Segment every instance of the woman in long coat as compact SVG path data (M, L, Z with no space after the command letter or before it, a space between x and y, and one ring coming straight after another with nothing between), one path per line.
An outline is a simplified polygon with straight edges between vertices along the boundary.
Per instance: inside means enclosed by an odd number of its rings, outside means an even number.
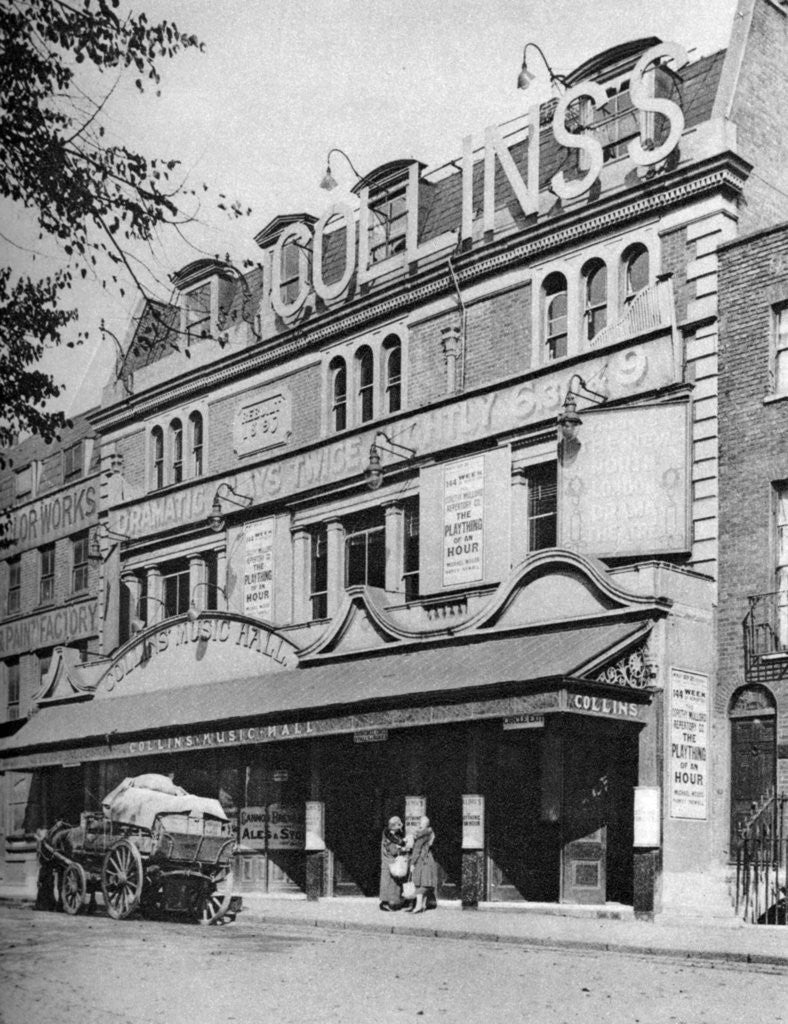
M416 902L412 912L416 913L423 912L426 908L426 898L429 891L434 891L437 886L437 866L431 849L436 835L430 825L429 817L423 816L420 820L418 829L413 837L413 846L411 854L411 878L416 888Z
M384 911L400 910L403 905L402 888L403 879L396 879L391 875L390 866L393 862L405 850L405 843L403 823L399 817L391 817L383 831L381 842L380 907Z

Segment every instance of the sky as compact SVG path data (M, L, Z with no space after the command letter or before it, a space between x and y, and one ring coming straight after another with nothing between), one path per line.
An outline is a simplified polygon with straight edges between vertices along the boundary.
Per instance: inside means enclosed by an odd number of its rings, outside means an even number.
M361 175L389 160L411 156L433 167L460 156L465 134L481 138L486 125L501 124L522 115L535 96L515 89L525 42L538 42L556 72L569 72L595 53L624 41L651 35L683 44L693 59L726 46L738 0L531 0L266 0L139 0L132 9L145 11L151 21L167 18L205 42L205 53L189 51L162 65L161 98L135 91L132 73L116 85L107 107L108 137L152 156L179 159L190 184L205 183L252 208L250 217L233 222L206 203L194 210L196 221L185 230L186 238L170 237L146 260L162 283L157 294L166 299L168 274L199 256L229 253L235 262L257 256L253 236L277 214L307 211L317 216L341 195L318 188L330 147L342 148ZM48 353L45 365L66 388L61 404L69 416L95 405L114 364L114 349L97 331L101 318L122 340L134 309L133 287L122 297L89 280L74 292L80 328L92 331L90 345ZM2 260L17 265L37 249L36 234L26 217L3 215ZM343 193L357 180L341 157L331 163ZM95 85L103 93L114 83L114 77ZM38 272L49 265L39 257Z

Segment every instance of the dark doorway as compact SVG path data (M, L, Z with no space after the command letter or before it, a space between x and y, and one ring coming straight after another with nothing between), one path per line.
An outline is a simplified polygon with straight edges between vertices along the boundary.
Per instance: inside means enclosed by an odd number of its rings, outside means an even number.
M736 849L747 821L769 795L774 792L776 783L776 716L774 698L763 686L751 686L736 691L731 702L731 856L735 856Z

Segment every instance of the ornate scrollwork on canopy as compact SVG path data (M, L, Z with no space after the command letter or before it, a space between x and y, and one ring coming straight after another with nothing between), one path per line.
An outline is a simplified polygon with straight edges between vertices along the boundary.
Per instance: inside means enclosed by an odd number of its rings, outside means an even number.
M601 671L597 677L597 681L611 685L635 689L647 689L653 684L653 673L648 654L648 643L645 642L638 647Z

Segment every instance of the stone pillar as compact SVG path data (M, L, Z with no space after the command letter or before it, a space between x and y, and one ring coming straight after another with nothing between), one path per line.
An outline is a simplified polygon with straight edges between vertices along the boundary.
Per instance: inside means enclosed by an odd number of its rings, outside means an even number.
M657 896L658 886L661 870L661 851L658 849L634 850L633 878L634 884L633 906L635 917L639 919L653 921L655 912L657 908Z
M150 566L146 568L147 580L147 597L145 615L146 624L151 625L162 621L164 617L163 592L162 577L158 566Z
M331 520L326 524L327 536L327 583L328 587L327 600L327 609L329 618L333 617L337 612L341 604L344 594L344 530L340 520Z
M129 622L121 624L121 636L125 636L126 639L131 636L131 623L134 619L145 618L145 609L140 608L141 580L135 572L125 571L121 574L121 583L126 586L129 594Z
M484 845L479 848L466 848L463 840L461 868L461 904L463 910L476 910L485 895L485 852ZM468 728L467 741L466 780L466 795L479 795L478 761L479 757L478 752L479 741L478 730L472 725ZM484 836L484 820L481 824L482 840Z
M512 478L511 491L511 554L512 566L516 565L525 558L529 550L528 501L528 485L527 476L524 470L517 470Z
M225 546L215 551L216 563L216 578L218 589L216 595L216 607L221 610L227 610L228 606L227 581L227 552Z
M385 586L387 593L400 595L404 594L404 511L401 505L394 503L385 504L385 543L386 555Z
M451 394L459 390L460 382L461 334L461 327L457 323L444 326L441 330L441 341L446 363L447 392Z
M189 604L194 603L198 609L204 609L209 607L215 594L211 587L207 585L207 566L203 554L189 556Z
M327 895L327 874L328 854L325 847L325 805L321 798L321 752L317 742L313 740L310 749L310 798L307 802L305 812L306 900L316 901L322 896Z
M293 555L292 622L297 623L310 621L312 617L310 601L311 583L311 536L308 530L302 527L291 529Z

